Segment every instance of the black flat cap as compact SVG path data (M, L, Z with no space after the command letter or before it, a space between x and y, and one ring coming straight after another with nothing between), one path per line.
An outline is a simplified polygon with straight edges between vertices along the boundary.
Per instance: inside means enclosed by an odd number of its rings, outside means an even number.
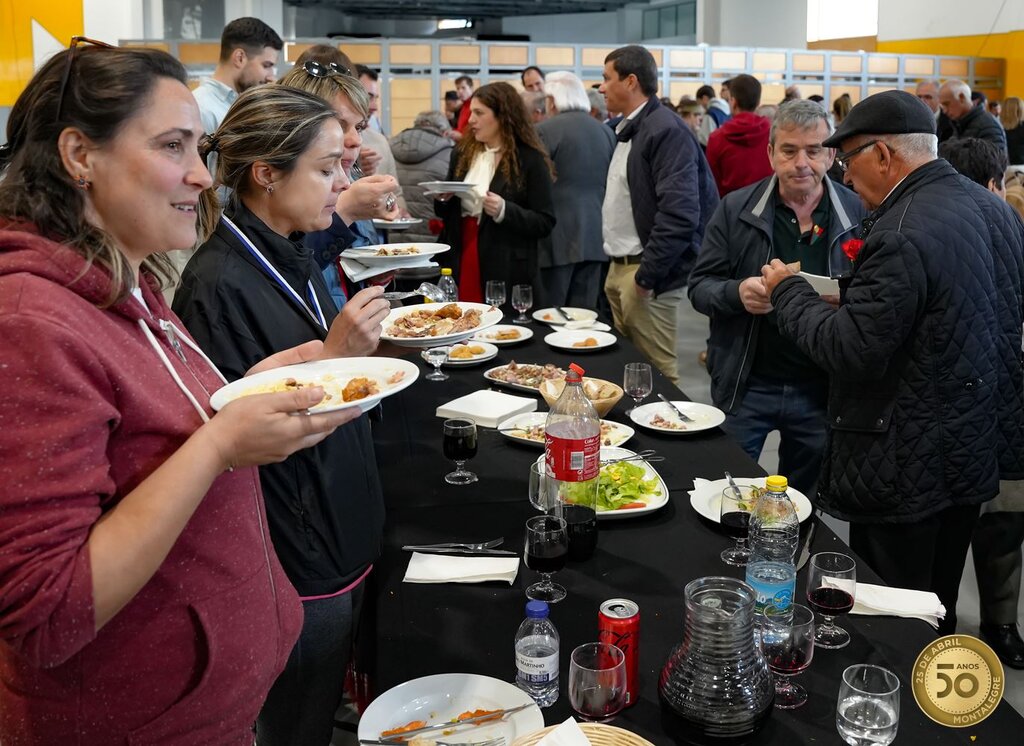
M869 96L852 108L847 116L841 123L834 134L822 143L827 147L838 148L844 139L861 134L900 134L923 133L935 134L936 128L935 116L926 104L910 93L898 90L890 90Z

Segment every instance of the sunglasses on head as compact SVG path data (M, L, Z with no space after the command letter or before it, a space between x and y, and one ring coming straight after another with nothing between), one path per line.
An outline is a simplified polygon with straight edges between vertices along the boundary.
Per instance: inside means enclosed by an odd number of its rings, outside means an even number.
M351 69L333 62L328 63L324 63L314 60L308 60L302 65L306 73L316 78L325 78L334 75L339 75L352 76Z
M98 47L111 49L116 47L108 43L83 36L73 36L70 43L67 55L58 95L58 106L55 119L59 122L61 117L62 109L67 86L70 79L72 67L80 45L87 44Z

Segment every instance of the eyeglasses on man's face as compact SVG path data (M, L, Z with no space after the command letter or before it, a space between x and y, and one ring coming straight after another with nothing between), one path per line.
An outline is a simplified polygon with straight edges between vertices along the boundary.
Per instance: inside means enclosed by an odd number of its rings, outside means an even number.
M851 160L858 154L878 144L883 141L877 140L871 140L864 144L848 152L836 154L835 161L844 173L848 171ZM891 147L888 150L893 151Z

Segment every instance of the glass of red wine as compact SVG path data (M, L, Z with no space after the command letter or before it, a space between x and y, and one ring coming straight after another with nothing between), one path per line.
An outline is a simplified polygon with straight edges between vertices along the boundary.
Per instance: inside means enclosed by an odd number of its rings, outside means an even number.
M762 652L775 677L775 707L782 709L794 709L806 703L808 696L807 691L790 679L806 669L812 661L815 643L814 612L802 605L793 603L782 609L772 606L766 607L760 626L759 640Z
M566 589L552 581L552 575L565 567L568 554L568 540L565 520L556 516L542 515L533 517L527 520L524 553L525 564L529 569L541 574L541 580L529 586L526 592L528 598L555 604L566 597Z
M850 642L850 635L846 630L834 624L835 617L850 612L854 604L856 592L856 561L847 555L833 552L824 552L813 555L810 559L807 596L810 607L823 616L823 622L815 632L815 643L819 648L836 649L844 647Z
M624 708L626 699L626 680L625 657L621 649L611 644L598 642L582 644L573 650L570 663L568 689L571 707L585 720L592 722L608 722Z
M454 461L456 465L456 470L446 475L445 480L448 484L461 485L471 484L478 481L478 476L464 468L464 464L475 456L477 451L477 428L475 423L469 420L459 419L447 419L443 425L443 451L445 458Z
M747 543L749 519L754 499L749 486L739 486L735 488L730 485L725 488L722 493L720 513L720 524L725 533L735 539L735 546L725 550L720 555L723 562L735 566L746 566L750 557L750 551Z

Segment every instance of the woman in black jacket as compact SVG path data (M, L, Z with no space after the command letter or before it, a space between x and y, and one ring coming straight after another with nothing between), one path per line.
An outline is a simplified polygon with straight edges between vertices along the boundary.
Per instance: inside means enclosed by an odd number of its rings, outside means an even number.
M481 302L483 284L491 280L504 280L508 289L513 284L534 284L537 273L537 241L551 233L555 223L552 189L553 167L528 117L520 96L510 84L500 82L483 86L475 92L469 104L471 112L469 127L473 137L463 137L453 152L447 178L474 184L474 191L457 195L443 194L435 202L435 212L445 221L440 241L452 244L461 300Z

